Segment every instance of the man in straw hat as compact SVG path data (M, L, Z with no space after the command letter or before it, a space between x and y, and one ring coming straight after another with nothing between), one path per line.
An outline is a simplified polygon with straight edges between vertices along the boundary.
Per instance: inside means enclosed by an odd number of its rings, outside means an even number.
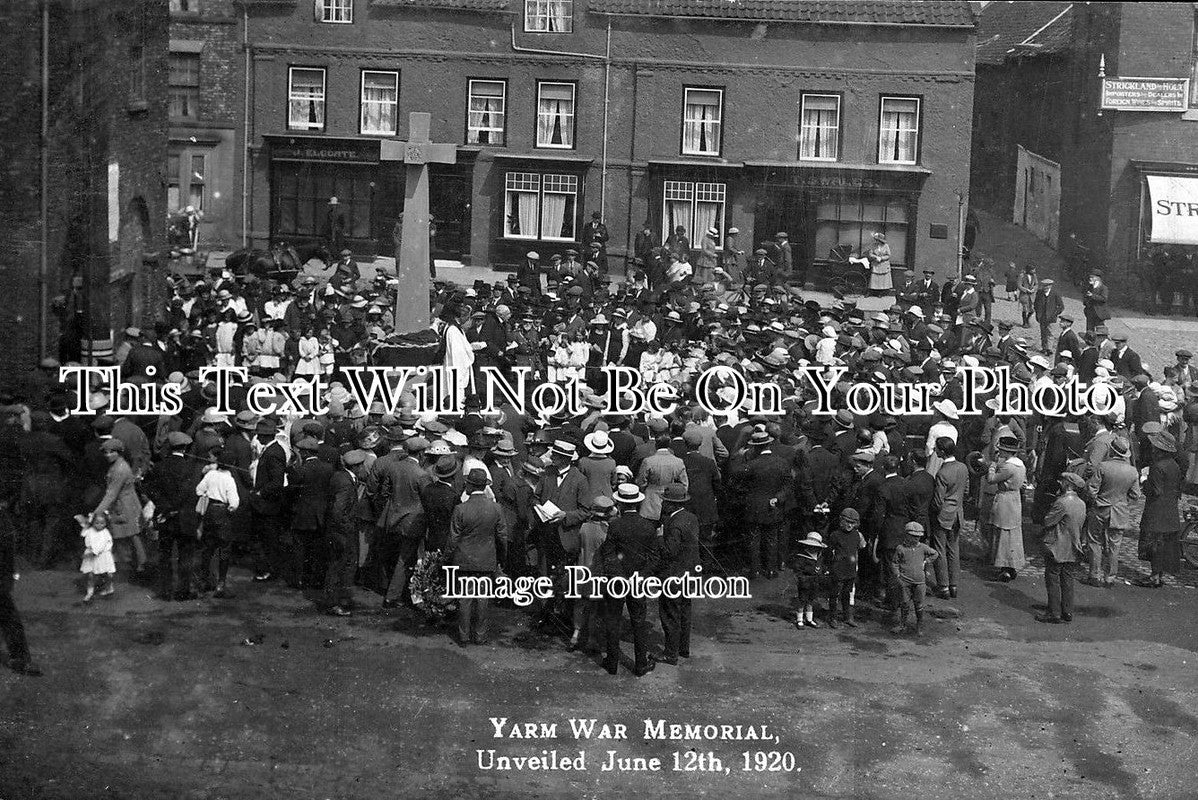
M451 517L449 537L446 547L451 563L459 567L459 576L493 577L499 570L499 564L510 537L508 525L498 504L486 496L485 491L491 481L486 469L474 468L465 475L464 482L469 497L455 508ZM487 644L488 638L489 599L460 599L458 618L458 645L464 647L470 644Z
M629 578L635 573L645 576L655 574L659 561L659 549L655 524L637 513L646 496L636 484L624 483L618 486L613 498L619 513L609 522L608 533L595 560L595 572L609 578ZM605 633L605 655L603 666L612 675L617 674L620 657L620 636L625 604L627 606L633 634L635 659L634 674L642 676L655 668L649 653L648 632L646 622L647 606L646 599L628 594L622 598L606 591L603 601Z
M1070 471L1059 475L1060 493L1044 518L1041 536L1045 562L1045 583L1048 599L1046 612L1035 617L1038 622L1055 624L1072 621L1075 564L1082 553L1081 533L1086 520L1086 504L1078 495L1086 485L1082 478Z
M682 577L688 574L694 575L699 564L699 523L697 517L686 508L690 498L687 487L680 483L672 483L666 487L662 495L662 520L663 526L661 578ZM659 612L664 638L663 663L677 664L679 656L689 659L692 603L690 598L668 598L664 594L659 600Z

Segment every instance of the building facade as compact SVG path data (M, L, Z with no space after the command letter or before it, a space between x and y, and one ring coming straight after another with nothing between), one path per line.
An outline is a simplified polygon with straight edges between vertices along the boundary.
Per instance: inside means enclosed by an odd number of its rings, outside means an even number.
M380 140L406 138L408 112L430 112L432 141L458 144L456 164L430 166L435 255L478 265L511 265L533 248L543 256L577 246L592 212L599 212L610 231L609 257L618 267L644 222L663 240L680 225L697 247L708 227L740 229L739 246L773 239L777 231L788 231L798 259L823 261L837 244L868 248L872 231L886 233L897 265L956 270L961 195L967 195L975 20L969 3L770 1L740 4L700 0L245 0L251 56L251 232L254 243L315 241L328 234L330 217L344 220L347 245L362 255L393 254L393 231L403 207L403 164L380 160Z
M243 140L246 68L248 64L242 39L244 11L234 0L169 0L170 26L168 91L169 141L167 172L167 207L172 214L191 208L198 214L197 246L200 251L223 251L239 249L243 244L242 171L245 165Z
M1019 3L997 2L986 5L979 26L972 176L973 202L1036 233L1065 257L1077 280L1090 268L1099 268L1123 295L1152 305L1165 273L1152 257L1162 247L1191 259L1198 244L1198 213L1193 230L1188 223L1172 224L1179 214L1198 199L1198 15L1192 3ZM1184 269L1173 277L1194 274Z
M24 0L3 5L0 34L11 57L2 60L9 94L2 113L6 132L0 147L7 178L0 182L0 213L11 239L0 255L0 271L5 277L5 302L0 305L0 334L7 344L0 353L0 384L11 388L42 355L80 358L83 342L102 352L111 348L114 333L141 322L158 303L165 224L166 72L167 13L165 5L149 0L111 3L100 0Z

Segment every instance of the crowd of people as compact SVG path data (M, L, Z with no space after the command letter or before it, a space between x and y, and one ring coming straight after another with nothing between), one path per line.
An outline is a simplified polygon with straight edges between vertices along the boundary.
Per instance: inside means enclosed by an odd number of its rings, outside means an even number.
M312 594L330 615L354 613L354 585L375 593L384 608L421 603L426 563L455 563L466 574L550 577L558 587L566 565L588 566L597 575L735 573L769 583L791 568L797 585L797 627L861 625L863 607L897 633L922 633L924 594L953 599L961 589L961 525L975 517L986 546L978 561L994 580L1018 580L1028 566L1024 542L1039 537L1049 601L1045 623L1070 622L1076 569L1093 586L1115 586L1122 538L1138 532L1134 506L1143 495L1138 556L1148 564L1145 585L1159 587L1180 568L1181 497L1198 491L1198 372L1187 350L1159 371L1143 364L1125 335L1111 336L1098 314L1079 332L1048 281L1036 279L1019 323L982 314L974 275L939 283L933 271L909 275L888 309L866 314L851 297L825 303L806 298L792 266L781 270L764 248L751 259L733 246L696 276L682 251L639 241L625 281L608 281L605 261L569 251L546 261L533 251L503 283L435 283L431 302L444 365L471 377L482 367L529 367L535 381L582 381L587 413L540 419L508 409L485 414L471 380L464 381L461 414L424 413L407 394L399 408L361 407L347 389L343 369L369 362L397 330L391 311L398 282L381 275L367 281L346 252L325 280L308 275L284 283L219 269L200 280L173 279L170 301L150 327L128 330L114 357L127 381L177 383L184 411L164 417L117 415L103 386L93 386L90 415L70 414L77 401L50 358L0 407L0 539L33 569L78 568L87 574L86 603L115 594L115 573L156 585L162 599L229 598L272 580ZM579 650L602 645L605 669L617 672L625 605L631 619L636 674L690 655L691 599L660 600L664 647L657 659L649 650L648 602L634 598L555 598L532 604L531 618ZM959 365L1005 366L1024 384L1107 383L1120 397L1105 417L1006 417L990 396L981 415L965 415ZM245 407L246 386L233 389L234 415L218 413L215 386L198 374L209 365L247 367L253 384L321 374L329 413L321 417L258 416ZM715 416L694 403L694 378L715 364L782 388L782 413L765 417L732 407ZM676 387L677 410L666 416L606 414L602 398L607 365L634 366L646 380ZM931 383L935 410L928 416L855 415L840 406L851 385ZM847 367L833 416L813 414L814 391L798 369L810 365ZM11 600L11 565L5 564L0 606L13 667L35 673ZM460 603L458 644L486 642L490 629L487 601ZM229 570L239 560L253 571L240 585ZM1041 326L1033 341L1020 335L1034 316ZM887 255L879 237L869 268Z

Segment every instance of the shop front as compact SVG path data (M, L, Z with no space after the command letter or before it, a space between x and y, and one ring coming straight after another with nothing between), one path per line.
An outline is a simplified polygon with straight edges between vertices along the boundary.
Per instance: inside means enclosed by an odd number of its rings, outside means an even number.
M783 165L746 162L745 191L755 193L753 241L758 244L773 241L777 232L788 232L795 262L814 266L817 271L833 262L843 261L845 253L862 254L872 246L874 233L883 233L890 247L892 268L900 273L915 262L915 235L919 196L929 171L916 167L896 171L848 166Z

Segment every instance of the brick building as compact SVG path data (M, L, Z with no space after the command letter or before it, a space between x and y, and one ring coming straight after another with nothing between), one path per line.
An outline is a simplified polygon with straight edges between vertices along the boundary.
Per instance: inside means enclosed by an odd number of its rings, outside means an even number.
M11 387L41 354L58 355L61 340L63 354L76 357L80 339L111 343L112 333L139 322L154 303L165 216L165 185L161 166L166 161L165 66L167 19L165 6L151 0L111 3L100 0L19 0L0 9L0 40L7 55L1 62L8 92L3 113L5 134L0 144L6 179L0 182L0 214L11 239L0 254L0 274L4 278L5 302L0 305L0 333L6 345L0 353L0 383ZM45 150L41 150L43 63L47 85ZM48 51L41 49L44 7L46 14ZM40 211L43 196L46 204L45 226Z
M799 259L824 259L834 245L868 246L872 230L886 231L898 265L956 269L959 193L967 194L973 80L974 14L966 2L827 2L689 0L245 0L251 53L251 233L256 244L321 238L333 195L346 217L349 245L361 254L391 254L393 225L402 208L402 164L379 161L379 140L406 137L409 111L432 114L432 140L458 144L457 164L432 166L431 207L436 220L435 254L481 265L511 264L534 247L543 257L575 245L592 211L600 211L612 234L609 250L617 266L645 219L663 239L675 225L684 225L696 246L707 227L740 228L742 246L788 231Z
M201 250L234 250L243 245L242 190L243 138L246 62L242 40L244 12L234 0L169 0L170 19L169 88L169 148L167 168L167 206L172 213L191 206L201 213L197 242Z
M1088 267L1106 268L1107 280L1127 297L1150 298L1161 276L1149 259L1154 242L1185 251L1198 242L1198 233L1152 213L1158 202L1198 202L1198 84L1198 13L1192 3L1020 3L996 2L986 5L979 23L972 174L972 203L1027 227L1061 252L1079 279ZM1108 82L1106 110L1101 69Z

